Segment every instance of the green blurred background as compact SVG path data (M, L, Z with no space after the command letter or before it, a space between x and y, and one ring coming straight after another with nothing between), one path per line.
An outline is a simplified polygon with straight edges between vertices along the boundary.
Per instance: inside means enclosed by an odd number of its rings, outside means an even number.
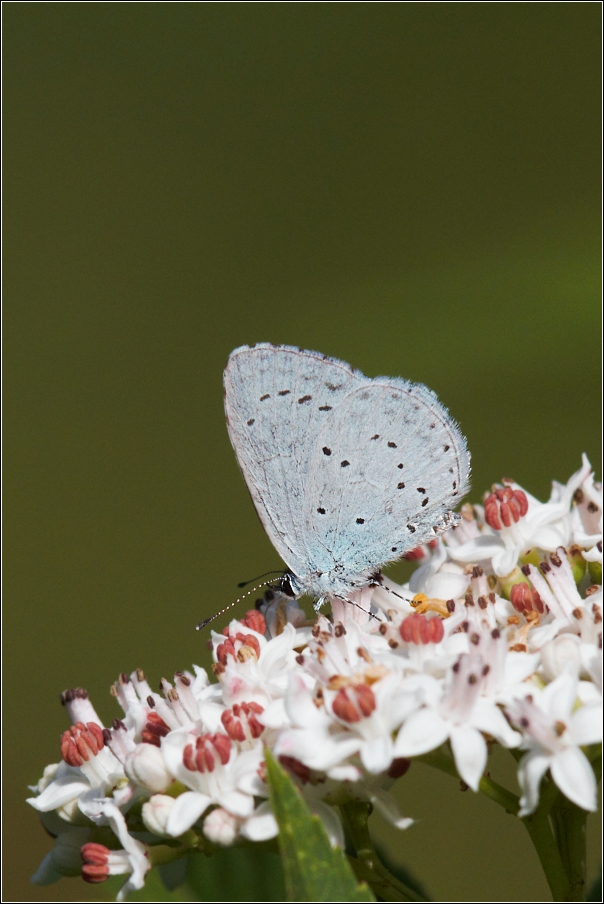
M152 683L209 656L194 624L235 597L237 582L281 564L253 511L227 437L222 410L221 372L232 348L261 340L305 346L348 361L369 375L400 375L432 386L460 423L472 450L474 500L495 480L511 475L537 496L548 497L551 478L566 481L586 451L600 471L600 3L402 3L9 3L4 6L5 118L5 372L5 901L106 899L108 890L73 879L42 889L27 880L51 845L23 798L46 764L57 760L60 732L68 725L57 695L67 687L84 685L107 722L119 712L107 689L121 671L144 667ZM547 889L524 829L492 804L420 765L398 783L402 811L422 820L409 831L393 835L373 816L375 831L392 854L425 878L431 895L440 900L548 900ZM504 758L491 768L510 782L510 765Z

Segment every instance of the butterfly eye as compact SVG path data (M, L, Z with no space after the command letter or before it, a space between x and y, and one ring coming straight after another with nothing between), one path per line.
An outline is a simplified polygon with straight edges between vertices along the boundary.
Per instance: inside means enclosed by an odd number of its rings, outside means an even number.
M289 597L293 599L296 595L292 587L290 576L286 573L280 580L279 584L279 588L282 593Z

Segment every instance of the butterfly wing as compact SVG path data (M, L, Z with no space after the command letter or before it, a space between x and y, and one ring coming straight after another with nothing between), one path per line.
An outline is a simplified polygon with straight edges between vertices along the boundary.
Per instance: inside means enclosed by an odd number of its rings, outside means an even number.
M252 347L245 346L232 351L224 375L225 409L229 434L240 467L262 524L279 554L294 574L304 578L309 569L313 538L303 517L303 512L313 459L316 455L317 439L325 421L352 388L371 382L344 363L314 352L263 343Z
M450 511L467 490L471 459L463 435L435 394L424 386L397 379L377 378L349 389L322 425L310 459L305 489L303 522L314 539L307 544L312 563L322 571L333 569L353 586L369 573L434 537L446 525ZM334 587L341 587L341 579L334 574Z

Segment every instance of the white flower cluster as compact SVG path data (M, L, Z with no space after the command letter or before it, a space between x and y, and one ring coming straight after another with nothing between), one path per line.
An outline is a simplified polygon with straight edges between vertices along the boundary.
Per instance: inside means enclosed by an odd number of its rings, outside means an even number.
M122 676L112 690L124 713L107 729L81 688L62 695L72 726L62 737L60 764L47 767L30 801L57 842L33 878L40 884L80 872L87 881L99 882L116 873L127 877L120 896L143 885L147 869L208 843L227 846L239 840L262 841L278 833L265 782L264 749L268 746L296 780L309 806L321 818L334 845L345 843L336 805L345 797L370 801L392 824L405 829L413 820L402 817L387 789L409 766L410 759L447 745L462 781L477 791L486 765L488 743L524 751L518 762L521 818L537 809L541 781L546 772L568 799L586 810L596 809L596 783L586 747L601 741L601 630L602 497L587 459L566 485L554 484L550 501L542 504L509 479L491 489L482 506L463 506L461 523L441 538L409 555L419 563L408 585L399 586L385 578L351 596L354 606L335 599L332 619L322 615L311 624L296 604L278 592L212 637L215 683L199 667L162 682L162 693L153 693L142 671Z

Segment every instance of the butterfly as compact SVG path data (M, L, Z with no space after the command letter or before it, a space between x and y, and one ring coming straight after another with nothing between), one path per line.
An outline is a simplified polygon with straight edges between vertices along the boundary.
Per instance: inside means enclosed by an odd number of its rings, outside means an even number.
M316 610L329 597L346 599L349 594L374 582L382 566L432 539L460 520L451 510L468 489L470 457L464 435L434 393L424 386L396 378L368 378L342 361L299 348L261 343L233 350L224 373L225 412L229 435L243 476L263 526L288 569L279 588L295 598L307 594L314 598Z

